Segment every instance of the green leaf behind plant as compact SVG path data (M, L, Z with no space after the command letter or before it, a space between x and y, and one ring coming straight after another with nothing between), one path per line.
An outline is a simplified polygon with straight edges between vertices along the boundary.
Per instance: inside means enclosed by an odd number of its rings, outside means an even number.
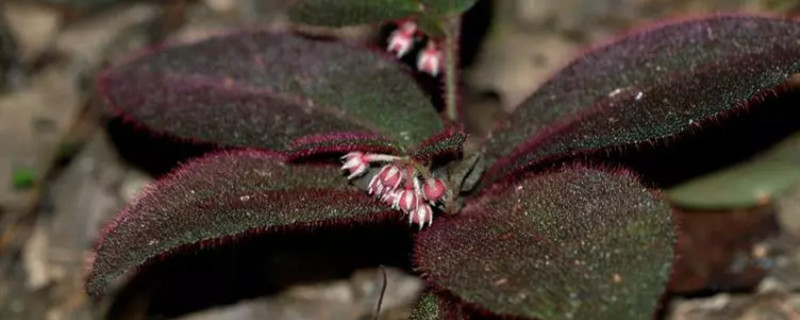
M800 181L800 133L791 136L762 155L748 162L732 166L722 170L704 175L674 187L666 192L668 200L679 206L693 209L716 210L749 207L760 205L770 202L775 196L788 189L795 183Z

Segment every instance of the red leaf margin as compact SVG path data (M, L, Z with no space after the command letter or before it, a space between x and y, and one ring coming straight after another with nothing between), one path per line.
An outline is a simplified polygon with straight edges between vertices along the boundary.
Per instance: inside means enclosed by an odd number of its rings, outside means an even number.
M498 199L509 192L517 185L529 179L533 179L551 174L558 174L566 171L583 170L595 171L627 179L636 183L641 183L640 176L635 172L620 166L571 164L553 168L544 172L529 172L514 180L503 180L495 183L476 196L468 199L465 206L458 215L439 217L439 222L415 235L415 247L411 257L414 264L414 270L418 272L431 292L445 301L448 310L458 310L462 314L467 314L489 318L498 318L513 320L528 320L532 318L505 314L499 314L490 310L476 302L468 302L437 282L437 278L423 269L420 247L425 240L436 241L442 241L439 237L430 236L438 229L447 228L442 224L457 223L456 219L463 218L465 214L470 216L468 225L482 225L484 220L490 219L493 211L488 208L487 202ZM668 225L672 231L671 242L672 258L674 263L681 240L678 236L681 228L671 208L666 203L662 203L664 207L669 213ZM676 271L676 265L672 262L664 282L661 297L657 299L656 312L665 306L669 282ZM645 188L645 193L656 200L661 201L665 198L661 190Z
M167 131L155 130L143 122L135 118L121 107L111 101L110 91L106 80L115 67L125 65L153 54L174 48L194 45L205 41L224 38L244 34L262 32L295 36L315 41L344 43L363 50L397 67L397 72L401 73L413 83L415 88L425 95L433 111L433 105L431 99L414 79L415 72L397 60L395 56L387 52L384 48L370 44L356 44L340 40L332 35L302 26L295 25L276 27L260 27L252 29L218 32L206 37L189 41L169 41L143 48L125 56L98 72L94 79L94 86L99 95L99 99L110 110L111 116L121 119L123 124L132 126L136 130L146 132L155 138L168 139L182 143L220 150L255 149L273 152L284 152L291 159L313 156L317 154L340 153L361 149L373 152L384 152L390 154L398 154L404 149L399 142L392 139L381 133L371 132L342 132L316 133L298 137L283 150L250 146L231 146L216 142L188 137L180 137ZM342 136L347 147L322 147L317 151L311 145L306 146L301 145L316 139L332 139L337 136ZM302 97L292 97L292 99L302 102ZM363 139L364 144L356 144L358 139ZM385 141L385 146L379 143ZM355 120L360 123L360 118ZM439 120L443 120L439 114Z
M351 187L347 190L327 190L323 188L307 189L305 193L326 192L340 198L349 200L358 199L366 205L371 204L382 209L372 214L355 216L342 219L333 219L321 221L297 223L273 226L265 226L250 228L240 233L211 238L171 248L159 254L149 257L142 263L130 268L106 281L97 272L96 263L98 259L98 253L106 244L106 235L110 234L131 217L134 206L141 201L157 193L163 188L179 180L198 165L209 162L218 157L233 156L247 156L260 158L266 161L279 161L287 164L287 155L283 153L256 149L241 149L212 152L203 156L188 161L151 184L145 187L136 195L135 199L130 202L106 224L94 242L93 249L86 258L83 276L86 291L92 296L98 297L104 294L107 286L120 278L147 267L156 262L180 252L195 248L212 247L267 233L295 232L302 230L306 231L321 228L374 224L393 220L402 223L399 212L390 209L367 195L362 191ZM304 165L303 167L315 166L330 167L326 165ZM305 192L294 192L293 195L302 194Z
M785 82L774 87L760 89L748 99L739 101L727 109L694 121L688 128L666 136L656 136L649 139L617 144L609 144L594 148L577 147L572 150L563 151L536 159L519 162L526 155L530 157L534 152L530 151L548 145L548 139L570 134L570 130L574 128L580 129L582 119L590 119L595 115L604 112L607 104L625 98L633 98L630 90L623 91L617 96L611 97L601 96L588 107L582 107L572 114L563 114L555 118L555 122L541 125L539 129L520 141L505 154L498 154L496 150L489 150L487 157L490 165L481 184L483 189L493 183L505 179L514 179L513 176L529 171L540 171L552 169L561 161L580 162L579 157L590 158L603 152L614 154L619 154L649 146L668 144L673 141L683 139L705 126L714 123L741 112L767 98L778 96L791 90L791 86ZM555 71L545 85L551 82L572 66L596 52L608 51L613 46L626 41L633 36L643 36L666 27L672 27L695 22L703 22L715 19L765 19L775 22L781 21L795 23L800 21L800 16L777 17L773 15L757 14L717 13L712 15L693 15L671 18L628 30L621 35L585 50L563 67ZM508 118L498 122L489 135L483 139L482 144L491 146L492 133L503 132L509 127ZM537 88L530 96L532 97L543 88Z

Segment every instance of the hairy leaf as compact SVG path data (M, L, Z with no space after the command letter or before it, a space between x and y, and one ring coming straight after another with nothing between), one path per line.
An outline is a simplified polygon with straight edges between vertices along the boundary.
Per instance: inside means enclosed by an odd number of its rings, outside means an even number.
M300 138L293 141L289 153L289 160L300 159L315 155L334 153L345 153L355 151L390 154L398 154L402 148L391 140L381 136L372 134L361 134L355 133L343 132L318 135L311 135Z
M429 20L435 20L462 13L471 7L478 0L298 0L290 9L290 18L295 21L313 25L332 26L336 27L350 25L377 23L386 20L400 19L412 16L424 16Z
M461 154L467 136L461 125L451 125L442 132L431 137L419 144L412 152L412 157L422 160L430 160L442 156L449 155L453 155L457 156Z
M750 162L744 163L699 177L670 189L666 194L668 199L673 203L679 206L697 209L726 209L756 206L770 201L778 194L788 189L796 182L800 181L800 133L797 133L774 147L766 153Z
M421 5L415 0L300 0L290 9L290 18L295 21L313 25L339 26L374 23L386 20L403 18L418 13Z
M280 156L256 151L237 151L213 155L189 162L152 186L120 212L101 234L90 264L86 287L90 294L97 295L115 278L155 257L182 248L214 240L226 239L252 233L286 228L315 227L331 224L371 221L389 217L388 209L356 188L348 186L347 181L336 168L317 166L293 166L284 164Z
M800 21L744 16L715 16L669 24L629 35L611 44L592 51L570 64L523 103L504 125L508 129L495 132L486 145L490 160L501 157L488 172L489 180L497 179L530 166L573 154L595 151L599 149L634 144L677 135L714 120L727 111L740 107L784 82L792 74L800 71Z
M503 316L544 319L644 319L655 312L658 299L665 287L673 254L674 237L670 217L670 208L626 173L613 174L589 169L567 169L563 171L529 178L500 190L493 190L484 198L470 204L461 214L449 219L441 218L418 236L415 256L418 268L434 286L448 291L468 304L480 310Z
M347 132L365 137L365 144L375 144L374 136L384 136L388 148L415 144L442 130L443 126L428 99L410 78L393 62L365 49L338 42L307 39L296 35L265 32L252 32L228 35L185 46L173 47L151 53L109 70L99 77L99 85L108 103L120 112L154 131L168 134L184 139L215 143L221 146L265 148L275 150L288 150L294 140L305 136ZM346 139L342 143L354 144L358 141Z

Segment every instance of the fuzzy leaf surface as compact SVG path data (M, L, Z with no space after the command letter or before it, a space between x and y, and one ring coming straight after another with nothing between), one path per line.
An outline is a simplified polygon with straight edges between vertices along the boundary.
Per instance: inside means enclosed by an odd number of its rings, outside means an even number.
M770 201L800 180L800 133L796 133L753 160L696 178L672 188L666 192L667 197L672 203L682 207L696 209L717 210L758 206Z
M415 257L418 268L434 287L444 289L474 308L496 315L528 319L642 319L654 314L660 296L665 288L673 255L674 236L670 216L670 208L628 174L576 168L528 178L499 190L492 189L485 197L469 204L462 213L452 218L441 218L418 236Z
M441 296L429 292L427 293L423 293L410 315L408 320L430 320L453 319L462 319L466 318L459 305L455 301L451 301Z
M411 0L300 0L290 9L290 18L295 21L307 24L337 27L341 26L376 23L386 20L403 18L418 13L420 9L419 1Z
M343 26L376 23L387 20L392 20L422 15L429 19L441 19L449 16L461 14L472 6L478 0L299 0L289 8L290 18L294 21L312 25L339 27Z
M593 50L571 63L524 102L502 126L507 129L495 132L486 145L489 160L498 159L488 173L489 182L530 166L572 155L645 142L677 135L702 126L727 112L744 106L750 101L780 85L800 69L800 21L747 16L714 16L705 18L668 24L629 35L609 45Z
M457 156L462 153L464 144L467 139L467 135L461 125L451 125L442 132L430 137L418 145L412 152L413 157L420 160L427 161L439 157L448 155Z
M211 143L226 147L250 147L274 150L289 150L296 139L311 135L349 133L348 137L362 136L365 144L385 144L387 148L415 144L442 130L443 126L428 99L409 76L395 63L369 50L338 42L308 39L297 35L267 32L250 32L233 34L188 45L167 48L143 56L109 70L100 77L99 84L107 102L119 112L153 131L192 141Z
M265 232L287 228L304 228L347 223L373 221L390 216L387 208L355 188L348 185L347 181L337 169L329 166L292 166L284 163L281 157L273 154L253 151L234 151L209 156L189 162L147 189L118 214L102 233L93 254L86 285L90 294L99 295L109 283L119 276L153 258L176 250L210 241L223 240L256 232Z

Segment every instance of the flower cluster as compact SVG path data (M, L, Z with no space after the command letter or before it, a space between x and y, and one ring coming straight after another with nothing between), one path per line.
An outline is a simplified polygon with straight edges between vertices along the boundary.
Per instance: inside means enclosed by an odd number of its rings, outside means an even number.
M348 179L354 179L367 173L371 163L380 162L384 163L380 170L371 178L367 188L367 192L393 208L409 215L409 224L417 224L422 228L426 223L431 226L433 217L432 206L443 198L447 188L442 180L431 176L424 177L410 160L389 155L377 154L367 154L360 152L351 152L341 158L344 162L342 169L349 173Z
M397 54L398 58L405 56L412 48L414 44L414 36L419 33L417 26L413 21L407 20L399 23L398 29L390 35L388 40L387 51ZM433 76L437 76L441 70L442 54L432 39L429 39L426 47L419 54L417 58L417 69Z

